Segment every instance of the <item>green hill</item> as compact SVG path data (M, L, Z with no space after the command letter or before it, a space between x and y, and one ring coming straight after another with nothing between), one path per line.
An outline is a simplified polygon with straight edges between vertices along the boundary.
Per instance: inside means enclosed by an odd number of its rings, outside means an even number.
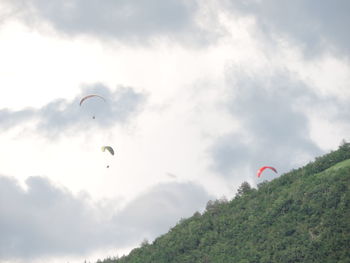
M100 261L104 263L193 263L197 262L206 263L212 262L233 263L267 263L276 262L280 263L311 262L328 262L341 263L350 262L350 143L343 143L338 150L318 158L313 162L303 167L285 174L272 181L260 184L257 189L251 188L247 182L242 184L235 198L230 201L223 200L209 201L206 210L203 214L196 212L192 217L182 220L167 233L159 237L151 244L144 242L141 247L132 250L128 256Z

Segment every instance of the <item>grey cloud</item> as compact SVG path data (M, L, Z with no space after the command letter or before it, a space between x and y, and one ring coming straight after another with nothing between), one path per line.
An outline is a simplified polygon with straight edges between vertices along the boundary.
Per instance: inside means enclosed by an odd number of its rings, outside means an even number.
M59 31L69 35L90 35L111 38L121 40L133 41L144 44L150 39L160 36L179 37L183 36L191 38L195 38L199 35L205 35L197 25L195 19L195 15L198 9L197 1L175 0L110 0L106 0L102 2L98 0L73 0L69 1L49 0L31 0L24 2L20 0L11 0L13 4L23 7L22 16L24 13L28 23L32 23L34 17L38 17L47 21L53 25ZM201 37L198 38L202 41Z
M255 177L255 172L261 165L273 165L281 172L285 172L299 164L297 159L303 156L307 159L318 155L322 152L310 137L309 122L308 117L301 112L306 108L317 102L318 98L313 92L302 83L292 80L288 74L281 72L269 77L261 77L257 74L252 76L241 74L235 83L230 83L233 95L229 100L227 107L234 118L240 120L242 127L240 131L223 136L210 148L213 159L213 169L227 178L236 178L242 176L238 174L244 169L248 169L251 177Z
M20 123L22 123L28 120L28 119L32 119L35 115L35 109L28 108L23 110L17 111L12 111L8 109L0 109L0 126L1 128L6 130L18 125Z
M244 14L253 15L257 20L257 25L267 34L274 34L287 36L296 41L304 48L306 55L314 55L323 50L333 51L337 50L343 53L343 55L349 56L350 46L350 36L348 33L348 27L350 23L350 18L349 14L350 8L350 2L346 0L339 0L333 1L321 0L316 2L311 0L297 0L293 1L283 0L267 0L263 1L247 0L239 0L237 1L228 1L233 9Z
M350 100L347 100L339 102L339 100L333 99L338 103L336 104L340 105L335 111L333 115L333 117L334 119L342 124L347 127L347 131L350 127ZM350 138L350 137L346 139L349 140Z
M210 197L201 187L193 183L172 183L155 185L129 203L120 212L114 212L114 216L109 216L110 212L105 210L106 208L93 203L86 195L74 195L66 189L54 185L47 179L43 177L31 177L26 181L27 189L25 190L19 186L17 181L9 177L0 176L0 260L23 259L29 260L49 256L83 255L101 248L119 248L138 245L144 238L153 238L159 234L165 232L181 218L192 215L196 210L204 208L205 204Z
M79 95L72 101L68 101L64 99L59 99L51 102L39 109L30 108L18 111L13 111L6 109L0 109L0 127L4 129L9 129L23 124L27 121L37 121L36 127L37 131L51 137L59 135L64 131L71 129L82 130L81 127L87 128L91 125L96 125L100 127L109 127L117 123L121 124L130 120L133 116L139 112L146 99L146 94L136 92L131 87L120 87L113 91L102 84L96 84L90 86L84 87ZM80 99L86 95L96 93L106 98L106 102L95 98L88 100L79 106Z
M89 206L86 200L75 197L68 191L64 189L59 189L54 186L44 178L36 177L32 177L27 180L28 191L24 191L21 187L18 186L16 181L6 177L0 177L1 202L0 209L1 213L0 224L1 235L0 240L0 257L2 260L10 258L30 258L36 255L49 255L53 253L61 254L62 253L84 252L101 240L100 236L105 230L96 230L95 226L100 222L96 221L94 212Z
M124 226L128 226L128 228L124 228L127 232L136 233L139 240L145 238L153 239L160 234L167 232L169 230L169 226L173 226L179 219L191 216L196 210L200 210L204 208L207 201L212 198L202 187L193 183L177 183L173 183L161 184L157 185L131 202L115 219L118 224Z

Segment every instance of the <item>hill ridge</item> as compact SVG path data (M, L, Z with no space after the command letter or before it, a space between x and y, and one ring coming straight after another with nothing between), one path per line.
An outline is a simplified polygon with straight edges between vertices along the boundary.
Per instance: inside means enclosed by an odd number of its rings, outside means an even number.
M152 244L143 241L141 247L133 249L127 256L106 259L98 262L109 263L173 263L192 263L199 262L203 263L216 262L228 263L233 262L240 263L303 262L334 262L341 263L350 262L350 187L350 144L345 142L336 150L317 158L303 167L290 171L271 181L260 183L257 189L251 187L247 182L243 182L238 191L236 197L229 201L222 199L208 202L205 213L195 212L192 217L181 220L165 234L155 239Z

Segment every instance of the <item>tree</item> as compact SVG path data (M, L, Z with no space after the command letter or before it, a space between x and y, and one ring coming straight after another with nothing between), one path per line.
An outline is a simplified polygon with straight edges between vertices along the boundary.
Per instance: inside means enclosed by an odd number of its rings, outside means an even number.
M240 186L237 191L236 196L236 197L240 197L252 191L252 188L248 182L244 181Z
M149 245L149 242L147 238L145 238L141 243L140 247L141 245L141 247L145 247Z

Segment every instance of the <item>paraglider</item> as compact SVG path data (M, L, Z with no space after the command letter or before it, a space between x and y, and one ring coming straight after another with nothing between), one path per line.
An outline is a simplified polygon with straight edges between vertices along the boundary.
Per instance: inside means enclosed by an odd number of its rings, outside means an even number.
M257 172L257 176L260 177L261 173L266 169L268 169L266 168L270 169L276 173L277 173L277 171L274 167L268 166L264 166L260 168Z
M101 149L104 153L106 150L112 155L114 155L114 151L112 147L110 146L102 146ZM107 165L106 168L109 168L109 165Z
M79 105L82 106L83 102L87 100L88 99L95 97L102 99L105 103L106 102L105 98L102 97L102 96L95 94L90 94L92 95L88 95L82 98L80 101ZM94 119L95 119L95 116L91 117Z

